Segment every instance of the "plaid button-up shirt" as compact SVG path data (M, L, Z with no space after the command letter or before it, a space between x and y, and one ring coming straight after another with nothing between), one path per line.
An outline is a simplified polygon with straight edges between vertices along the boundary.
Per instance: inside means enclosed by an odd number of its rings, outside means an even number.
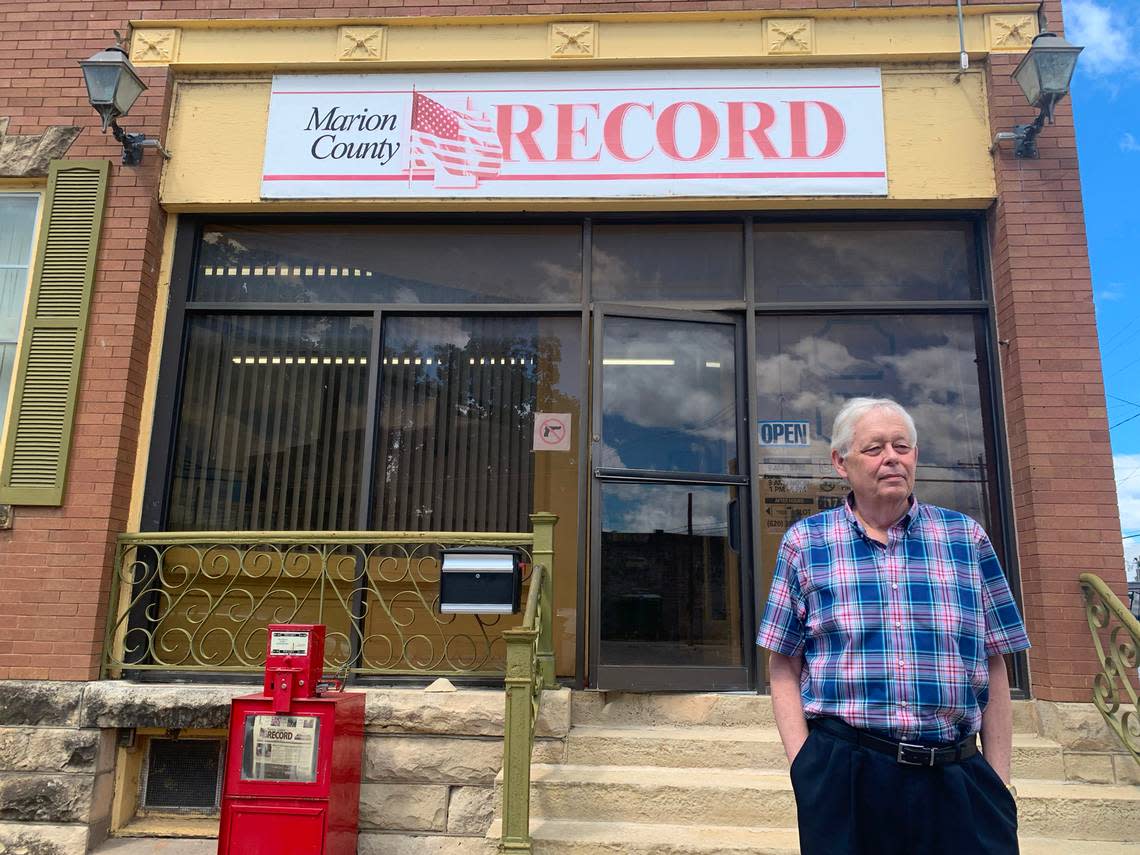
M853 726L880 732L904 742L948 743L978 732L988 697L988 657L1028 649L1030 642L992 545L978 523L963 514L912 500L910 511L889 530L886 546L869 538L850 506L850 498L839 507L798 521L786 532L780 547L773 582L757 640L758 645L787 656L803 654L801 689L806 717L837 716Z

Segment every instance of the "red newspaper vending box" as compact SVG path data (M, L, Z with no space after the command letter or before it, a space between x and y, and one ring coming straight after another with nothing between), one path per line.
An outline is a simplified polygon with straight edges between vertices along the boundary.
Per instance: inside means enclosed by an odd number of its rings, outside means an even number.
M219 855L356 855L365 695L319 689L324 657L325 626L280 624L270 626L263 693L234 698L232 702L218 850Z

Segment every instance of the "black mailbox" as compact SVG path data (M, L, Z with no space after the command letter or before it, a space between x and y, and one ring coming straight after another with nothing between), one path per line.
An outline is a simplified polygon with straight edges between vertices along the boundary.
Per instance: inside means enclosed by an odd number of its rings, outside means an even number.
M440 591L440 613L477 614L485 613L512 614L520 611L521 593L521 567L519 550L506 548L463 547L443 550Z

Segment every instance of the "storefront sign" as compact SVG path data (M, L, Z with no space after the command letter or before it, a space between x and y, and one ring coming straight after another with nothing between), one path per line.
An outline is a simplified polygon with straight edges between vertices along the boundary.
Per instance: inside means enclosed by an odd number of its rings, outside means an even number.
M729 69L393 75L276 76L273 80L261 191L264 198L424 197L556 197L886 195L887 187L881 80L878 68L845 69Z
M534 427L533 447L535 451L569 451L571 446L570 414L536 413Z
M810 447L810 422L802 420L760 420L759 425L759 443L761 447Z

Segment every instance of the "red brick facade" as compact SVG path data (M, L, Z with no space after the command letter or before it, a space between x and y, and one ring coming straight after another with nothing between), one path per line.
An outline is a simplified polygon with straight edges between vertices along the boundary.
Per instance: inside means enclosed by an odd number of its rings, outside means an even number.
M121 168L114 140L99 133L97 119L87 102L77 62L109 44L112 30L125 31L131 19L356 17L425 15L588 14L623 12L848 9L914 6L955 6L955 0L662 0L654 2L482 2L475 0L195 0L45 0L0 4L0 116L11 117L10 134L31 134L60 123L85 127L68 157L112 159L113 163L65 502L61 508L17 507L14 530L0 533L0 679L41 678L81 680L96 677L103 638L114 539L128 521L165 216L157 204L159 160L151 151L140 168ZM992 257L1022 590L1034 647L1031 663L1034 693L1051 700L1087 700L1095 667L1076 578L1084 570L1098 572L1116 586L1123 582L1123 563L1071 113L1067 103L1040 138L1041 160L1017 161L1006 144L995 158L1000 199L991 213ZM989 67L990 115L995 132L1034 118L1009 76L1020 55L994 56ZM143 69L141 74L150 88L124 123L132 131L160 134L167 102L166 70ZM1059 0L1045 3L1052 27L1060 24ZM996 0L967 0L967 5L994 5Z
M1077 581L1080 572L1097 572L1123 594L1123 559L1111 450L1109 439L1071 105L1066 100L1058 108L1055 126L1048 126L1039 138L1040 160L1017 160L1006 142L995 159L999 198L991 213L991 258L997 315L1023 602L1034 645L1030 659L1034 695L1048 700L1073 701L1089 699L1089 676L1097 670ZM1036 116L1010 77L1021 55L993 56L988 69L990 119L995 133L1032 120ZM1049 3L1050 28L1060 27L1059 3Z

